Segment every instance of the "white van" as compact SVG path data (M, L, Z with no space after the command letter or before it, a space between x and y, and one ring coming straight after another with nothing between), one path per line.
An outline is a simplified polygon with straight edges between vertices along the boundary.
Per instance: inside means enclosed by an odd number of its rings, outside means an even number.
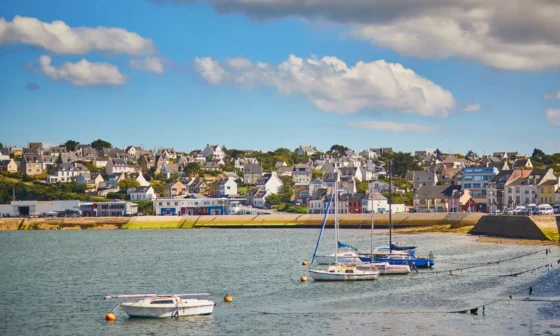
M554 214L554 210L551 205L547 204L540 204L537 208L537 209L536 213L539 215L552 215Z

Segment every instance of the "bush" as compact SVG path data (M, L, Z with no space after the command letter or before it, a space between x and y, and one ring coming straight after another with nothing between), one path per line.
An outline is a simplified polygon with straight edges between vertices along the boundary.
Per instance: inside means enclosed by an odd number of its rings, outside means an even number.
M115 199L126 200L127 196L126 193L116 192L110 192L107 194L107 198L110 199Z

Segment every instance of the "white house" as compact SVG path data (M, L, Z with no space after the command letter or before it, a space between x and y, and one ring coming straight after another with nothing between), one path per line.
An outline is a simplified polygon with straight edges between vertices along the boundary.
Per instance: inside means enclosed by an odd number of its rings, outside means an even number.
M92 164L97 168L104 168L107 166L108 160L107 158L100 157L96 157L98 158L93 159Z
M154 200L156 199L156 195L153 188L150 186L143 186L135 188L131 188L127 191L130 196L130 200Z
M260 190L266 191L267 193L274 194L278 193L278 192L280 188L283 184L282 180L277 176L276 172L271 172L273 173L268 173L264 174L261 178L258 179L257 184L257 188Z
M302 145L296 150L299 156L303 156L307 154L309 156L310 156L316 153L318 151L312 146L304 146Z
M136 179L141 187L150 186L150 184L144 177L142 173L139 173Z
M303 164L295 164L293 168L292 178L295 183L308 184L311 182L312 174L311 168L309 165Z
M207 158L213 160L220 160L224 158L225 157L225 153L221 145L211 145L207 144L207 145L202 151L202 155L203 155Z
M173 159L177 159L177 154L175 149L173 148L160 148L157 153L157 155L165 156L166 160Z
M338 169L341 178L347 178L358 179L358 181L363 181L363 178L361 169L356 167L342 167Z
M382 213L388 211L388 199L379 192L374 192L373 194L369 194L366 198L362 200L362 204L363 212L367 212Z
M79 163L63 163L57 165L56 169L53 175L48 176L46 180L50 183L65 182L70 182L83 173L90 173L85 166Z
M116 173L132 173L137 171L136 167L128 165L126 161L124 159L116 158L109 158L107 162L107 164L105 168L106 174L109 175Z
M361 156L366 158L370 160L376 159L378 156L378 154L370 149L368 149L359 153L360 155Z
M313 196L316 190L321 189L326 189L328 188L327 184L322 181L321 179L317 178L309 185L309 196Z
M11 159L10 158L10 153L8 149L0 149L0 161L7 160Z
M220 197L225 197L230 196L237 195L237 183L236 183L234 178L232 177L226 177L228 178L224 178L217 181L217 196Z
M173 174L177 174L179 171L179 167L177 163L164 162L162 166L161 165L160 173L167 179L169 179Z
M282 167L286 167L288 166L286 162L284 161L277 161L275 165L275 169L278 169Z

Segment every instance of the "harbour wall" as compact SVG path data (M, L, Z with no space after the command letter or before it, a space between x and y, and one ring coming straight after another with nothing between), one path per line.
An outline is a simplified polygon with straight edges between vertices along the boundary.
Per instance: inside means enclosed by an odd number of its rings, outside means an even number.
M80 229L179 229L202 228L319 228L323 221L325 215L301 214L272 214L274 215L208 216L153 216L131 217L103 217L93 218L89 217L75 218L33 218L29 219L7 218L0 219L0 230L34 230L57 229L65 230ZM450 225L454 228L475 225L483 215L478 213L400 213L392 215L394 227L399 228L432 226L439 225ZM341 214L340 219L340 228L369 228L371 224L371 214ZM376 228L388 228L389 218L388 214L374 214L374 221ZM333 215L328 217L327 226L331 227L334 223Z
M560 221L560 216L482 216L477 223L469 232L470 234L479 235L514 238L541 240L546 240L559 241Z

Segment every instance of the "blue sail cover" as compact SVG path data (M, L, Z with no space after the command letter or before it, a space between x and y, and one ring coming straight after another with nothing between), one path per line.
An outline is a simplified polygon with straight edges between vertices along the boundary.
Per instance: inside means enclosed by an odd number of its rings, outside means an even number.
M358 251L358 249L352 246L346 244L339 241L338 243L338 247L341 248L346 248L351 249L355 251Z
M391 246L391 250L396 250L400 251L407 250L411 250L416 249L416 246L408 246L398 245L392 244Z

